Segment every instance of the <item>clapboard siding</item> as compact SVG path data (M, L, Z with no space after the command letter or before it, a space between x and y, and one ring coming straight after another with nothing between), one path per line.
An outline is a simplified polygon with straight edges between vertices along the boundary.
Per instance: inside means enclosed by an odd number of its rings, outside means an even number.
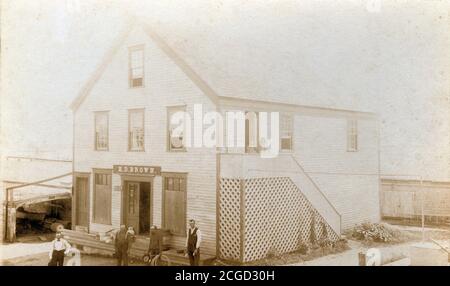
M377 120L373 118L352 117L358 121L358 152L347 152L347 116L324 116L319 113L313 117L296 113L294 121L293 151L279 154L276 158L260 160L257 155L242 155L224 154L221 159L221 176L227 178L274 177L287 176L295 182L300 168L288 158L293 156L341 216L342 229L347 229L358 223L369 221L376 222L380 220L379 180ZM305 192L306 185L298 185L297 187ZM319 210L326 207L322 205L313 205Z
M358 126L358 152L347 152L347 118L322 118L306 116L297 116L295 120L294 145L295 157L342 216L342 228L347 229L358 223L367 221L378 222L381 217L380 212L378 142L378 122L374 119L356 118Z
M89 94L77 110L74 116L75 123L74 130L75 150L74 154L75 172L92 172L93 168L111 168L116 164L134 165L161 166L163 172L187 172L187 219L195 218L204 235L203 252L215 255L216 223L215 213L216 197L216 156L214 150L203 148L187 148L187 152L167 153L167 121L167 106L186 105L186 110L192 114L193 104L202 104L204 112L216 109L210 101L174 63L152 41L140 28L136 27L129 35L112 59ZM127 152L128 136L128 109L145 107L145 152ZM138 44L145 44L145 87L129 89L128 84L128 47ZM94 111L109 111L109 151L94 151ZM121 176L113 174L112 213L112 225L90 224L90 232L103 231L119 227L121 219L121 192L116 188L121 186ZM152 200L153 224L161 226L162 196L162 177L156 176L153 182L153 196ZM172 237L172 244L176 247L184 247L184 237ZM93 183L91 183L91 197L93 188Z
M187 148L186 152L167 152L167 107L185 105L186 110L193 117L194 104L202 104L203 112L218 110L210 100L197 86L147 35L140 27L136 27L127 37L85 99L77 109L74 116L75 123L74 130L75 146L74 156L75 172L92 172L93 167L111 169L115 165L134 165L161 166L163 172L180 172L187 173L186 218L195 218L203 234L202 251L208 254L216 254L216 201L217 163L215 148ZM376 118L356 112L336 111L318 108L302 108L305 114L300 113L295 114L294 125L293 156L301 165L342 216L342 227L346 228L365 220L376 221L380 219L379 202L378 129ZM128 109L145 108L145 152L128 152ZM128 84L128 47L144 43L145 63L145 87L129 89ZM104 231L119 227L121 220L121 176L114 174L112 179L113 189L111 199L112 208L111 225L90 224L90 232ZM94 151L94 111L109 111L109 151ZM152 200L153 224L160 226L162 221L162 182L160 176L155 176L153 183L153 196ZM349 118L358 120L358 152L347 152L347 122ZM267 176L284 176L293 170L279 169L270 174L270 159L257 166L262 172L254 171L254 175L263 174ZM242 164L242 157L227 165L228 170L220 170L220 175L248 172L246 164ZM185 244L185 237L173 236L169 241L175 248L183 248ZM242 110L252 110L251 106L237 106ZM265 109L272 104L258 103ZM93 188L91 179L91 197ZM203 91L208 92L203 86ZM284 170L285 174L279 174Z

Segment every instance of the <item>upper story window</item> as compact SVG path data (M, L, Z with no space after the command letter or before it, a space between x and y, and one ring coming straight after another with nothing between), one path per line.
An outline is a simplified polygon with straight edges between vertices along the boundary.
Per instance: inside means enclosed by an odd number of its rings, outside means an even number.
M255 153L259 151L258 140L259 140L258 123L258 112L248 111L245 114L245 152L248 153Z
M109 112L105 111L103 112L95 112L95 150L104 151L108 150L109 146L109 136L108 132L109 118Z
M128 151L144 151L144 109L133 109L129 110L129 114L128 141Z
M358 131L357 120L353 119L349 119L347 122L347 151L350 152L354 152L358 151Z
M129 50L129 86L132 87L142 87L144 84L144 48L143 44L138 46L130 47Z
M279 122L280 126L280 150L283 151L292 151L293 149L293 117L289 114L280 114Z
M184 139L186 128L186 118L185 116L186 106L175 106L171 107L168 107L167 112L168 132L167 130L168 138L168 151L185 151L185 137Z

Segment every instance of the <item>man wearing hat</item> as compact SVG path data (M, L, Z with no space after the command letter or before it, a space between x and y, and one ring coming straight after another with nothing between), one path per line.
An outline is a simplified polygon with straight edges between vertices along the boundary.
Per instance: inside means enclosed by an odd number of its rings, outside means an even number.
M63 266L64 264L64 258L69 252L71 247L67 240L63 239L61 231L56 233L56 238L52 241L51 246L52 247L49 253L50 262L47 264L50 266Z
M151 229L150 232L150 241L148 250L148 254L152 257L158 255L162 252L163 244L163 239L162 234L160 228L159 230L155 224Z
M187 254L189 258L190 264L192 266L199 266L200 256L201 232L196 226L195 221L195 220L190 218L189 223L190 227L187 234L186 243Z
M123 266L121 265L127 266L128 264L128 254L129 246L127 236L128 231L125 225L121 225L119 230L116 234L115 239L115 254L117 261L117 266Z

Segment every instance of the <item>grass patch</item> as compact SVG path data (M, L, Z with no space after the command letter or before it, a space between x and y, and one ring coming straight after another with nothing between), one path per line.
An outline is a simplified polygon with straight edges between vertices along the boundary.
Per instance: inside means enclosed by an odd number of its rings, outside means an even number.
M393 225L386 223L363 223L345 232L345 236L349 239L361 242L363 245L371 247L391 245L408 242L422 241L422 232L421 228L404 226ZM434 229L426 228L424 234L424 239L427 240L433 239L438 240L445 240L450 239L450 231L443 229Z
M244 265L251 266L271 266L284 265L304 262L316 259L324 256L341 253L345 251L350 249L345 239L338 240L338 242L321 246L319 245L301 245L298 250L293 252L280 255L270 250L266 258L250 262Z
M404 242L406 238L400 230L393 228L387 224L381 223L375 223L366 222L357 225L353 228L345 232L345 235L350 239L363 242L365 244L392 244L397 243Z

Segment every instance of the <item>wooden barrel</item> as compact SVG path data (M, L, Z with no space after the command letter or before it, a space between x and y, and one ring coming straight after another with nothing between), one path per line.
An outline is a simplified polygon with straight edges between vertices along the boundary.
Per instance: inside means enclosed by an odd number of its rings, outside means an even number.
M55 222L56 223L52 223L50 227L50 229L54 232L61 232L65 229L64 228L63 224Z

